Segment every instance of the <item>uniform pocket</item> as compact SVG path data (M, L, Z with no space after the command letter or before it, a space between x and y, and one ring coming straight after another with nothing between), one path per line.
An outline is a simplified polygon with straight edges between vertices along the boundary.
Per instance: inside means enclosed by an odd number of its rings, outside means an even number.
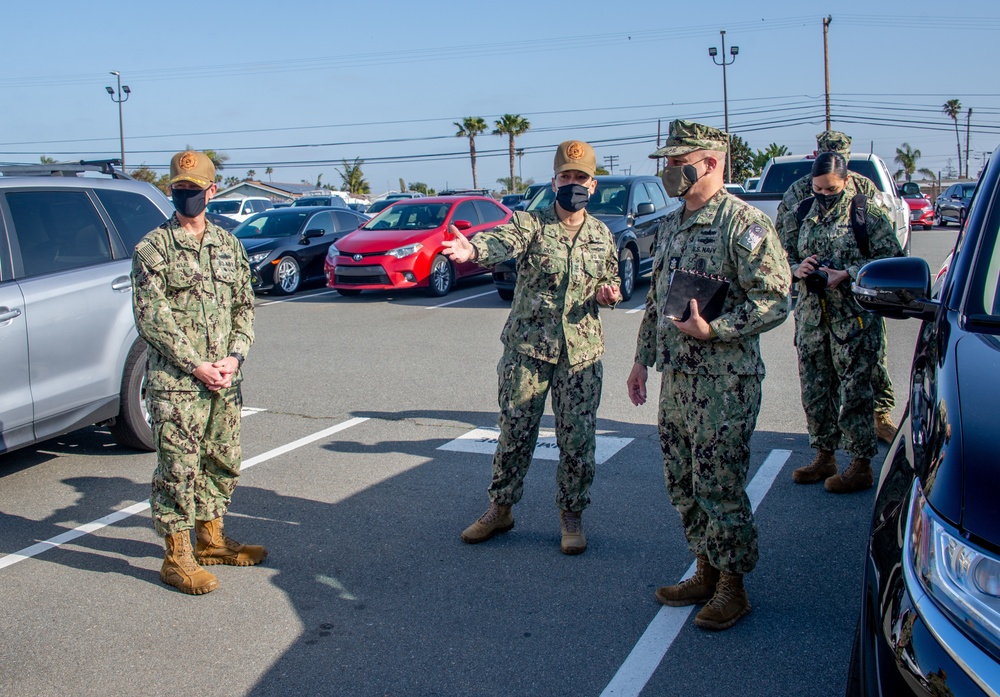
M235 258L231 255L219 255L212 257L211 262L213 276L217 282L233 285L237 279L237 270Z
M187 264L173 265L168 269L165 275L168 287L173 290L182 291L190 288L200 281L202 277L200 270L197 266Z

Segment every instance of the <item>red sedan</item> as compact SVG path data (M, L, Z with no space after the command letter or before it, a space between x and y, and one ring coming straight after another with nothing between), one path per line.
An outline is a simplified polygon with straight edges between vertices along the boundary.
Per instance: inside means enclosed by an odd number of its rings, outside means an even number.
M911 228L920 225L926 230L930 230L934 223L934 214L933 205L930 200L922 196L913 196L915 197L903 196L910 209Z
M418 287L426 288L431 295L442 296L450 292L457 279L487 273L487 270L472 262L456 264L443 255L443 241L448 238L448 228L452 223L468 237L508 222L512 215L511 211L490 198L483 196L444 196L401 200L392 204L357 230L341 238L330 248L325 264L329 287L346 296L357 295L363 290L377 290Z

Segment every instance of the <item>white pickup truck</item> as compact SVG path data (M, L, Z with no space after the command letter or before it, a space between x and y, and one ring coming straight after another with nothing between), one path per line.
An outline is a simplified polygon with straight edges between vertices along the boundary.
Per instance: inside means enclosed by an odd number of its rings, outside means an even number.
M814 159L813 155L801 156L783 156L770 159L765 165L756 191L737 196L766 213L775 221L777 209L783 195L793 183L810 173ZM896 234L904 254L909 255L910 241L910 216L909 207L897 192L896 185L885 163L879 156L872 154L852 154L848 165L849 169L870 179L880 192L882 205L889 211L895 225Z

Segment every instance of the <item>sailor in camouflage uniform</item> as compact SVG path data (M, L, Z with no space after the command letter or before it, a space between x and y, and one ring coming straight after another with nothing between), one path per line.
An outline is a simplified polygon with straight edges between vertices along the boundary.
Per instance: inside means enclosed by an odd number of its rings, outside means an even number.
M510 223L468 240L452 227L453 241L445 241L446 254L459 263L472 260L486 268L512 258L516 259L518 275L510 314L502 333L504 352L498 366L500 418L500 434L488 493L491 503L487 511L461 534L465 543L479 543L513 527L512 507L522 497L522 484L534 451L547 394L551 390L559 458L557 473L557 497L562 531L561 552L576 555L586 550L581 514L590 502L589 489L595 474L596 417L601 395L604 345L598 305L613 306L620 301L616 243L606 225L586 213L586 203L595 190L596 157L590 144L575 140L561 143L555 155L553 184L557 199L553 205L537 212L516 212Z
M868 250L864 250L851 223L851 200L847 195L847 160L837 152L820 153L812 167L814 199L799 228L796 240L785 240L785 249L793 276L800 281L800 296L795 311L802 402L806 413L811 447L818 449L814 461L793 471L793 480L801 484L825 480L825 489L837 494L867 489L874 483L869 459L877 453L875 426L871 416L874 406L872 375L877 360L880 330L874 314L859 307L850 288L864 263L902 254L890 219L882 207L870 206L864 219ZM846 470L838 475L834 451L841 445L853 458ZM829 278L807 291L807 279L818 268Z
M227 511L240 469L241 364L253 340L254 301L247 258L241 243L231 234L205 220L205 205L216 193L214 164L204 153L187 151L172 157L169 179L176 215L140 240L133 256L132 279L134 313L138 332L147 342L146 398L157 452L157 466L152 479L151 510L156 531L165 538L166 550L161 576L163 582L189 594L205 594L218 587L217 579L199 565L223 564L245 566L260 563L267 554L263 547L237 543L224 534L222 517ZM195 528L196 548L191 550L190 528Z
M662 371L658 423L668 494L681 517L690 550L697 557L696 575L678 584L657 589L658 601L675 607L707 602L694 620L699 627L718 630L729 628L752 609L743 586L743 575L753 570L758 558L757 531L745 488L750 458L750 441L760 406L764 368L757 335L778 325L787 317L790 276L785 255L768 216L727 193L724 184L727 133L689 120L672 121L665 146L650 156L668 158L662 175L668 194L684 198L684 206L660 221L651 281L628 387L631 401L638 406L646 401L647 366ZM689 304L690 317L684 322L665 315L664 304L675 269L699 272L729 281L720 316L707 322L694 299Z
M897 429L890 416L895 404L893 388L887 365L887 350L884 318L878 317L879 351L873 374L875 428L877 437L887 443L892 443ZM799 226L797 213L800 203L813 195L811 173L794 182L784 194L777 210L776 219L776 228L783 245L794 244L797 239ZM864 195L868 200L870 208L880 207L891 217L890 207L884 196L870 179L849 169L844 198L851 199L858 194ZM838 131L825 131L817 135L817 154L825 152L838 152L849 162L851 137Z

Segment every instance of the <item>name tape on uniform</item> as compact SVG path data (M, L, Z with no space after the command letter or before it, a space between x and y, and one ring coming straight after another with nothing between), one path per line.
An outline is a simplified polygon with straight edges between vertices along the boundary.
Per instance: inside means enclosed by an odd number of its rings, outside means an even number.
M499 428L477 428L439 447L438 450L493 455L498 444ZM631 442L633 438L625 438L597 435L595 456L596 464L603 464ZM559 461L559 452L554 431L541 430L533 455L534 459Z

